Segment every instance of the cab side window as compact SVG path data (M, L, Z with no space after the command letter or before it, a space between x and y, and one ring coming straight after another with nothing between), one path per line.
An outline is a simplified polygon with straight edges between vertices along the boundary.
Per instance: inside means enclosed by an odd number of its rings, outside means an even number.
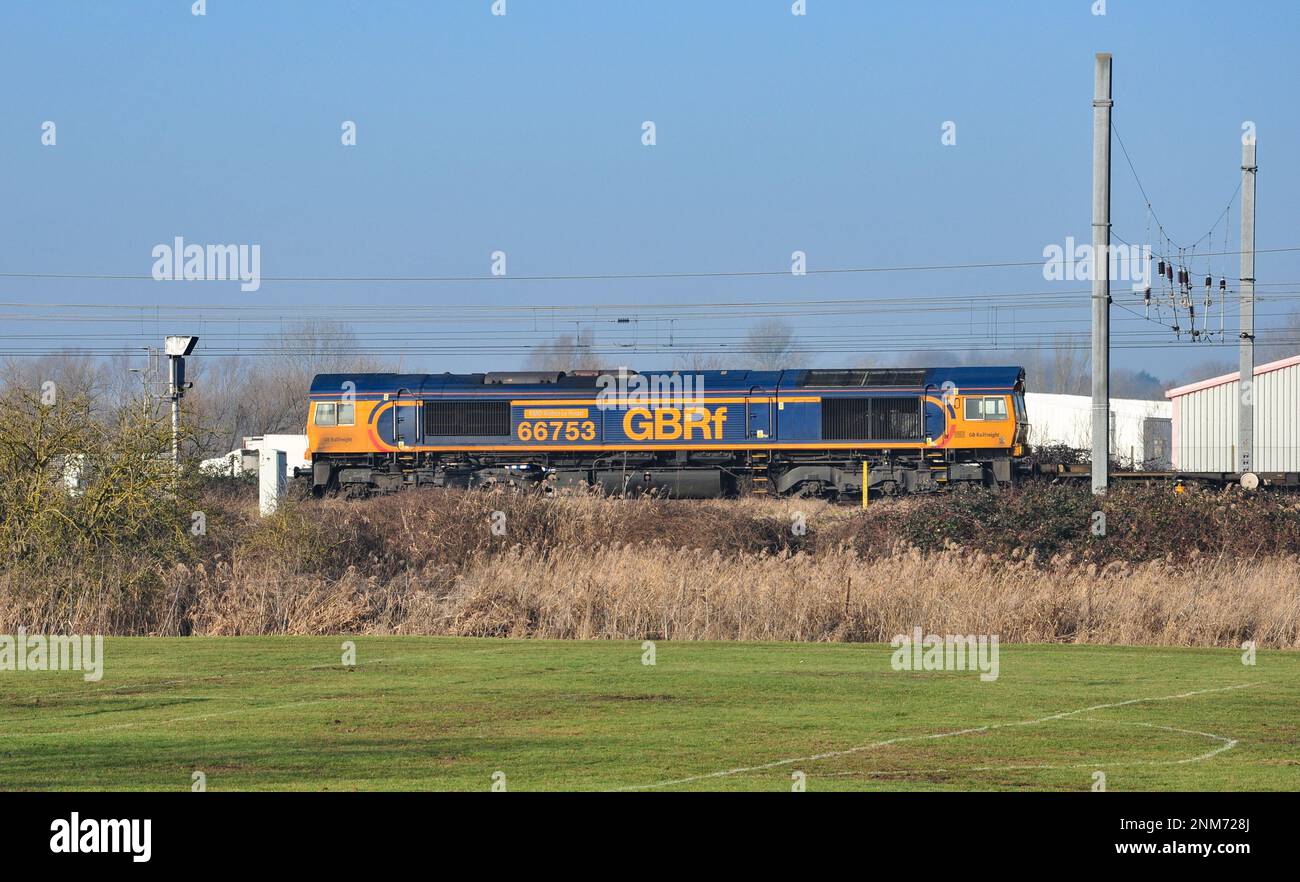
M1001 397L966 397L964 407L964 416L966 420L1005 420L1007 416L1006 401Z
M337 405L337 425L342 426L353 426L355 422L354 416L355 404L351 402L342 402Z
M985 419L994 420L1005 420L1007 417L1006 402L1004 398L1000 397L987 397L983 399L983 411Z
M332 402L320 402L316 404L315 413L315 424L318 426L334 426L338 425L338 406Z

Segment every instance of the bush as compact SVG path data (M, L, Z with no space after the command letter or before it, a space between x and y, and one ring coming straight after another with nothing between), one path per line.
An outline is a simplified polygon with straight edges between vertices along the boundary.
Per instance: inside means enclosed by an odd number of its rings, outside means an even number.
M207 515L206 536L186 534L190 508L148 469L96 490L112 499L102 532L40 532L32 518L14 528L29 537L25 557L0 568L0 631L17 626L117 633L209 634L380 632L623 637L652 632L690 638L873 639L909 609L949 610L954 622L996 613L1017 598L1033 598L1038 619L987 624L1027 638L1214 644L1258 631L1280 646L1296 639L1297 585L1269 600L1295 571L1300 553L1300 503L1294 497L1228 492L1173 493L1168 486L1118 487L1099 500L1085 487L1036 483L1005 492L972 490L874 503L866 510L805 500L706 500L614 499L579 493L541 494L508 490L418 490L362 501L333 499L286 502L275 516L258 518L253 490L211 489L194 507ZM37 515L87 523L83 498L41 488ZM1215 621L1197 625L1178 610L1211 608L1195 597L1211 581L1218 596ZM1092 584L1105 615L1080 632L1081 610L1093 610ZM152 486L153 499L136 503L114 498L114 492L137 496ZM1093 535L1094 511L1106 515L1105 536Z
M0 397L0 542L6 550L4 569L12 593L30 593L53 622L62 621L91 596L109 584L120 597L147 608L150 594L161 586L161 574L168 566L192 558L193 494L188 479L176 475L170 458L170 425L129 406L95 419L84 399L58 396L47 404L40 396L20 387L8 387Z

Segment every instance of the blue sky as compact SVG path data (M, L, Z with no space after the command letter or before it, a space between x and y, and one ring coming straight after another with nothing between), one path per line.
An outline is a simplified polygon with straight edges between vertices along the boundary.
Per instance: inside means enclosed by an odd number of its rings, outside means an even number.
M493 250L506 251L510 276L788 269L792 250L806 251L810 269L1035 260L1047 244L1089 239L1092 54L1115 53L1115 122L1159 217L1174 240L1191 243L1211 228L1239 181L1241 121L1254 120L1259 133L1258 247L1299 246L1300 158L1300 3L1109 0L1101 17L1087 0L897 3L808 0L806 16L791 16L789 0L507 0L507 16L492 16L490 0L368 3L208 0L206 16L192 16L190 2L6 2L0 10L0 78L6 84L0 121L0 271L148 275L158 242L260 243L263 275L484 276ZM990 363L1002 348L1087 330L1086 294L1077 311L1000 309L995 324L982 294L1079 290L1080 283L1045 282L1039 267L914 273L438 284L265 282L255 294L228 282L0 278L0 302L37 305L0 342L2 352L70 345L60 334L85 333L84 345L138 347L169 331L201 331L211 351L255 350L260 329L345 307L690 303L939 297L974 304L967 313L864 311L852 316L789 315L801 337L835 340L844 351L808 355L814 364L850 363L855 332L876 350L912 340L959 349L975 344ZM1114 364L1170 376L1206 360L1234 360L1235 349L1172 343L1172 334L1120 313L1116 338L1153 345L1116 351ZM1113 228L1131 242L1147 237L1145 203L1116 144ZM173 305L254 307L237 337L211 313L157 323L102 322ZM407 354L403 366L440 371L518 367L519 354ZM623 346L664 334L666 325L628 308L636 322L588 327L600 341ZM1300 253L1260 256L1261 282L1300 281ZM47 303L123 306L52 322ZM1282 294L1259 307L1266 327L1298 303ZM581 326L541 323L516 341L538 341ZM340 145L342 121L357 122L357 147ZM368 324L361 331L398 338L403 327ZM41 145L44 120L57 123L57 146ZM656 122L657 145L641 144L642 121ZM1212 270L1236 276L1236 257L1217 258ZM735 337L749 324L738 313L720 332ZM941 125L956 122L957 145L941 145ZM674 333L720 329L680 318ZM466 342L489 331L465 325ZM1229 212L1236 251L1237 205Z

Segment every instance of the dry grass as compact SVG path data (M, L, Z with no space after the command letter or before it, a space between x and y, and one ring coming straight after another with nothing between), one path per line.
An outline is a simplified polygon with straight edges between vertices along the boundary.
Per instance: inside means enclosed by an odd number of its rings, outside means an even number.
M33 630L147 634L280 634L385 633L595 639L885 641L918 625L930 633L993 633L1004 641L1233 646L1250 639L1269 647L1300 648L1300 558L1292 547L1270 548L1266 554L1205 553L1181 543L1174 548L1125 524L1153 524L1183 531L1190 512L1210 544L1216 535L1211 513L1233 528L1254 517L1250 541L1257 542L1262 530L1291 531L1287 505L1243 509L1238 501L1114 502L1113 544L1097 543L1088 531L1090 501L1046 493L1040 498L907 501L867 512L806 501L669 501L537 496L502 492L429 492L356 503L330 501L290 507L279 516L261 521L244 501L210 499L209 530L186 565L157 564L145 559L28 573L0 570L0 632L22 624ZM956 537L979 535L983 542L957 544L942 533L926 548L933 522L946 504ZM1032 538L1007 525L972 534L981 517L1033 519ZM494 510L506 512L504 536L490 530ZM140 571L151 571L153 588L142 592ZM808 531L791 530L799 514Z
M546 638L821 641L886 641L919 625L928 633L998 634L1002 641L1231 646L1253 639L1268 647L1300 648L1300 560L1283 558L1252 562L1208 561L1195 575L1159 562L1130 568L1115 564L1098 574L1093 567L1061 561L1048 568L955 551L925 554L909 550L869 561L846 549L816 556L660 550L629 545L545 553L519 547L498 555L479 555L454 576L438 570L401 576L382 585L350 571L328 588L315 579L236 570L201 577L193 627L202 634L361 632Z

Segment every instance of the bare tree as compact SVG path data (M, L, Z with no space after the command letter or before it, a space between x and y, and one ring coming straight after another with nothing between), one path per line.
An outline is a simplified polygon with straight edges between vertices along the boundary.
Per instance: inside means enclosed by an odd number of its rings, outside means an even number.
M582 369L597 369L601 367L600 360L594 351L595 343L594 333L587 329L582 329L576 334L563 334L548 342L538 345L531 350L527 360L528 368L541 371L567 372Z
M1200 362L1196 365L1180 374L1170 386L1174 386L1192 383L1207 379L1237 372L1240 364L1224 359L1215 359Z
M1256 363L1264 363L1284 359L1300 353L1300 310L1292 310L1280 327L1267 329L1257 328Z
M726 364L722 358L715 354L697 351L690 351L676 354L673 360L673 367L680 371L693 373L722 370L726 368Z
M208 357L201 352L187 361L187 374L194 387L183 400L182 425L186 454L224 453L241 445L243 436L273 433L302 433L305 427L309 387L315 374L381 371L387 368L376 359L363 353L355 333L343 324L312 320L286 326L281 333L267 338L258 357ZM25 390L38 396L49 382L56 401L65 397L85 402L90 416L104 424L123 407L148 417L165 416L166 360L160 358L154 374L146 375L140 357L124 354L103 358L72 350L35 359L7 358L0 366L0 390Z
M40 391L45 383L52 383L56 395L78 398L87 402L92 413L100 413L114 408L119 402L116 398L108 364L95 356L72 349L36 358L22 358L8 357L0 368L0 386Z
M1089 393L1091 389L1090 362L1090 352L1081 345L1079 339L1063 334L1057 334L1048 367L1051 386L1051 391L1063 394L1081 395Z
M794 366L794 362L798 360L797 343L793 326L783 319L769 318L761 321L754 325L745 336L742 346L747 366L762 370L776 370Z
M1160 401L1164 400L1164 391L1170 385L1147 371L1127 368L1114 368L1111 373L1109 386L1111 397L1120 398Z
M287 326L281 334L266 338L262 356L249 358L192 359L190 372L195 388L186 399L186 408L196 445L204 452L221 454L240 445L244 436L277 433L301 434L306 424L309 388L315 374L382 371L386 368L376 359L363 353L353 330L339 323L311 320Z

